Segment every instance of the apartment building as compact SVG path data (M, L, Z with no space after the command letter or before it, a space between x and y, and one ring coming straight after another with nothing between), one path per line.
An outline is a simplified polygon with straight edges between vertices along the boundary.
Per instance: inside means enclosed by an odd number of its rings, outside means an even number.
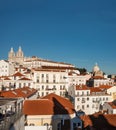
M105 102L103 105L103 109L104 113L109 114L116 114L116 100L115 100L111 102Z
M13 75L2 77L0 78L0 82L1 90L8 90L20 88L27 86L33 88L33 83L32 79L27 78L26 75L23 74L19 72L14 73Z
M66 78L68 82L68 84L69 86L74 85L86 85L87 81L91 78L91 74L89 74L81 75L79 71L78 70L74 70L69 72L67 77Z
M102 109L104 102L106 102L111 101L112 97L111 99L111 95L106 93L106 91L103 91L99 88L90 88L85 85L76 85L78 86L72 85L74 86L71 86L68 92L69 92L69 96L70 95L73 97L75 109L77 111L81 110L87 114L92 114L96 112L99 112L101 109L102 111Z
M94 76L92 77L88 80L87 85L90 87L99 87L101 85L114 85L114 80L110 78L105 78L101 76Z
M116 85L111 86L105 85L106 86L101 86L99 87L107 91L107 93L111 95L112 97L112 101L116 100Z
M34 77L32 77L34 84L34 88L36 88L37 89L40 96L40 97L43 96L44 96L50 93L55 93L61 96L64 96L66 91L68 87L68 83L65 77L69 74L66 71L59 68L53 69L54 68L49 68L49 67L45 69L40 68L38 69L34 69L32 72L32 76Z
M12 75L15 71L15 69L13 63L9 62L6 60L0 60L0 76L7 76Z

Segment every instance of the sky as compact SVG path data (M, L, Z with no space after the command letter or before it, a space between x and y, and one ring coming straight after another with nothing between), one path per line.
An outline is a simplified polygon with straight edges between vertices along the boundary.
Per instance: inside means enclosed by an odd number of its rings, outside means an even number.
M101 70L107 74L116 74L116 0L0 0L0 59L8 59L8 53L12 46L16 53L20 45L26 57L32 56L36 56L41 58L50 60L54 61L63 62L69 63L74 65L78 68L86 68L90 72L93 68L96 63L98 64Z

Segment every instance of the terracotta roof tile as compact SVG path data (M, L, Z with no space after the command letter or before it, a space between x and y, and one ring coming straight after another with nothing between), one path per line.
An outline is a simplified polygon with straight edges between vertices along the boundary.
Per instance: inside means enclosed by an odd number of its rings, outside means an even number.
M107 85L100 85L99 88L104 89L108 89L112 87L113 86Z
M76 90L90 90L88 89L90 88L85 85L77 85L76 88Z
M5 77L4 80L12 80L8 77Z
M6 97L18 97L29 98L30 97L38 91L32 88L26 87L23 88L21 88L13 90L5 91L1 91L1 96Z
M31 80L31 79L24 77L20 79L18 80Z
M93 76L92 79L104 79L104 77L102 76Z
M94 127L94 130L99 130L97 129L101 130L99 129L103 130L102 129L106 130L104 129L109 130L115 130L116 128L116 114L104 114L106 115L101 114L97 113L99 114L87 115L85 115L80 117L81 119L84 123L84 128L89 127L87 126Z
M65 114L70 114L74 113L74 108L70 101L66 99L55 94L50 94L40 99L36 100L26 100L24 103L24 111L23 109L24 114L29 115L50 115ZM28 108L32 107L31 108L31 109Z
M26 115L52 115L53 113L52 107L53 108L54 107L52 101L48 100L49 99L43 100L39 99L37 100L26 100L24 103L24 109L23 113ZM29 109L30 108L32 109Z
M14 74L12 75L14 76L25 76L19 72L18 72Z
M102 90L98 87L90 87L90 92L102 92Z

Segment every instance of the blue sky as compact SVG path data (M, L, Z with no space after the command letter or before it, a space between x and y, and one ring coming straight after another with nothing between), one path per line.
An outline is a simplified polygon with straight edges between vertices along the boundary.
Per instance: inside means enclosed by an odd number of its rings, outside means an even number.
M0 47L1 45L0 52L0 59L7 59L8 53L12 46L16 52L19 46L21 46L24 52L25 56L37 56L45 59L49 59L55 61L65 62L73 64L80 68L85 68L89 71L91 71L96 62L97 62L101 70L108 74L116 74L116 57L115 59L116 53L116 0L0 0Z

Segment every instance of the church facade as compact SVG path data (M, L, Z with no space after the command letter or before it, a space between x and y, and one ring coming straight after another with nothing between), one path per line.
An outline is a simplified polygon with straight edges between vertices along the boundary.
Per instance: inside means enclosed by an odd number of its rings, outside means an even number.
M10 51L8 54L8 61L10 62L14 62L19 64L23 64L24 58L24 54L21 47L19 47L18 51L15 53L12 47Z

